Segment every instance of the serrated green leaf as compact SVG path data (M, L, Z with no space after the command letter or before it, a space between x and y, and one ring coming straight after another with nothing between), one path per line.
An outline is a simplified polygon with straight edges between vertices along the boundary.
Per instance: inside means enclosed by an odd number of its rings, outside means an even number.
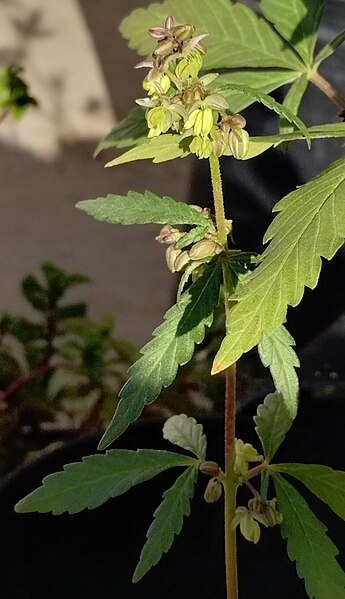
M292 419L297 415L299 388L299 383L297 374L295 368L300 366L299 359L293 348L295 342L293 338L284 326L280 325L276 330L271 333L264 333L258 347L259 356L264 366L269 368L277 391L283 398L287 411Z
M285 119L299 129L308 142L308 147L310 147L310 140L308 132L308 129L298 116L294 114L285 106L277 102L270 96L258 90L247 85L239 85L231 83L217 87L217 90L222 93L227 90L231 90L245 95L259 102Z
M105 165L107 167L117 166L119 165L138 160L151 159L155 163L159 163L175 159L176 158L182 158L189 155L187 138L183 139L180 134L164 134L148 140L144 143L131 149Z
M225 338L215 359L213 372L217 373L236 361L244 353L259 343L264 332L270 333L286 320L287 305L296 306L301 300L306 286L312 289L316 286L321 268L321 256L330 260L343 243L345 234L345 213L344 209L345 189L345 158L343 157L312 180L286 196L274 208L274 212L279 212L266 233L264 242L271 241L262 256L261 264L246 278L234 297L237 302L229 313L229 333Z
M302 74L293 84L290 88L287 94L284 99L283 105L290 110L293 114L297 114L304 95L308 86L308 79L306 74ZM288 133L293 131L294 127L283 117L280 124L280 133Z
M154 331L154 337L142 350L143 355L129 370L131 377L120 392L120 400L113 418L100 443L99 448L105 448L125 430L140 414L145 406L155 400L163 387L167 387L174 381L179 366L187 363L193 355L195 344L199 344L204 339L206 327L210 327L213 321L214 311L218 303L221 273L221 266L218 261L207 266L203 275L182 294L178 303L171 308L165 316L165 322Z
M219 75L212 85L210 86L216 90L219 86L224 86L229 83L233 83L239 85L246 85L259 90L265 93L269 93L286 84L293 83L296 79L300 77L300 73L289 70L264 71L260 70L245 70L232 72ZM252 104L256 99L246 96L242 93L237 92L233 90L227 90L222 93L229 103L229 108L231 112L236 113L240 112L244 109Z
M147 533L147 541L143 548L140 556L140 560L133 575L133 582L138 582L152 567L158 563L164 553L167 553L172 545L175 536L181 532L184 518L190 515L190 501L194 494L194 489L198 474L198 469L195 467L190 467L178 478L172 487L163 494L163 501L154 513L154 520Z
M34 275L27 275L23 280L21 285L22 287L22 292L24 296L35 309L41 312L44 312L49 309L49 302L47 292Z
M203 225L194 227L189 231L184 234L175 244L175 249L182 249L203 239L211 227L212 221L208 220L203 217L205 221Z
M283 517L281 528L283 538L287 540L287 550L290 560L296 562L296 567L299 578L304 578L306 591L311 599L345 599L345 575L335 558L339 551L326 534L327 529L317 518L309 508L307 503L301 495L280 475L274 473L273 478L277 496L277 506Z
M278 32L288 41L299 54L307 66L311 66L313 61L313 55L317 39L318 31L324 8L324 0L288 0L261 0L261 8L266 18L273 23Z
M247 153L243 160L248 160L261 154L272 147L276 147L285 142L289 142L304 139L304 135L299 131L296 130L290 133L268 136L250 137L249 148ZM310 139L334 138L339 137L345 137L345 123L334 123L330 124L327 124L315 126L308 128L308 135Z
M345 40L345 29L339 33L332 41L324 46L316 57L315 62L315 64L319 64L331 56L334 52Z
M223 67L276 67L299 70L304 65L294 52L265 20L247 6L238 3L233 4L228 0L219 0L211 3L207 0L198 0L197 11L194 0L167 0L160 4L152 4L147 9L138 8L125 18L120 27L120 32L129 42L130 48L137 50L139 54L146 56L152 54L154 43L147 33L150 27L163 25L168 14L173 15L176 23L189 23L197 27L197 33L208 33L207 44L208 51L204 59L204 69Z
M120 148L140 145L147 141L148 128L144 108L135 108L129 112L129 114L112 129L108 135L99 143L95 151L94 156L95 157L102 151L113 147Z
M276 392L267 395L263 403L258 406L257 414L254 418L256 432L261 442L265 457L270 462L284 440L287 433L291 428L293 421L287 410L281 395Z
M207 442L202 425L197 423L197 422L193 417L189 417L185 414L179 414L171 417L166 421L163 427L163 438L176 445L193 453L201 460L206 460Z
M41 513L52 512L55 516L67 511L71 514L79 512L86 508L91 509L98 507L108 500L124 493L133 486L150 479L167 469L177 466L190 466L195 460L191 457L180 455L172 452L153 450L126 450L119 449L108 451L104 454L88 456L83 458L82 462L65 465L63 471L49 475L43 479L42 485L17 503L14 509L19 513L36 511Z
M302 482L310 491L323 501L341 518L345 521L345 472L334 470L328 466L309 464L299 464L290 463L274 465L274 469L279 472L288 474Z
M199 225L203 227L207 226L207 220L191 206L182 202L179 202L167 196L161 198L152 192L146 190L143 194L133 191L129 191L127 196L123 196L110 194L105 198L98 198L94 200L85 200L78 203L77 207L96 219L96 220L103 221L113 224L121 224L125 225L154 223L159 224L184 225Z

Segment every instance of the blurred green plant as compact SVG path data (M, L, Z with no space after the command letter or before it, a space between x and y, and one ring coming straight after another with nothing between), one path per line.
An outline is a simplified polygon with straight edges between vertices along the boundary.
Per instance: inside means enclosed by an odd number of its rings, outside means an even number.
M0 69L0 123L10 112L16 120L19 120L24 114L29 106L37 106L37 101L29 93L29 88L27 84L20 75L22 68L17 66L11 66Z
M107 316L97 323L87 318L87 309L85 303L66 302L66 295L72 288L88 282L87 277L77 273L70 274L50 262L44 262L41 267L41 278L31 274L24 278L21 284L22 293L28 302L40 315L39 320L32 320L27 317L6 312L0 313L0 472L4 473L22 462L30 453L42 449L51 443L60 442L73 436L103 429L105 421L109 420L116 404L118 391L126 380L126 369L138 358L138 352L131 343L125 340L114 338L114 318Z

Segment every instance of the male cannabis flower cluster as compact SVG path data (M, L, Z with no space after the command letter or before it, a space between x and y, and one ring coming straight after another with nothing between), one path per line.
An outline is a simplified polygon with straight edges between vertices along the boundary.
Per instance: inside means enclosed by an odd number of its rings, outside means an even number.
M207 88L219 75L212 73L199 77L206 48L202 41L208 34L194 35L195 27L189 24L175 25L173 17L168 16L164 27L153 27L148 32L157 42L151 60L138 63L137 68L148 67L150 70L143 83L143 87L148 93L148 97L136 100L138 104L146 108L146 117L149 130L148 137L152 138L167 133L178 133L184 141L187 150L201 158L208 158L213 154L220 156L224 154L231 155L239 159L244 158L248 150L249 136L245 130L246 120L240 115L228 115L229 106L225 97Z

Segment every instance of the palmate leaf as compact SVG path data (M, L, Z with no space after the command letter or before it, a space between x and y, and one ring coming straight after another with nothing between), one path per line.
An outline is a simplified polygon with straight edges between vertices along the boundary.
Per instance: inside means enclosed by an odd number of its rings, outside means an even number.
M113 418L100 443L99 448L104 449L125 430L140 414L145 406L157 398L162 388L170 385L175 378L179 366L187 363L192 357L195 344L201 343L205 335L205 327L212 326L214 311L218 303L221 273L221 264L213 262L207 266L202 276L181 295L179 302L170 309L165 316L165 322L154 331L154 337L142 350L143 355L129 370L131 377L120 392L120 400Z
M150 450L119 450L109 450L104 454L88 456L83 458L82 462L67 464L63 471L52 474L44 478L41 486L18 502L14 509L19 513L31 512L36 511L42 513L51 512L56 515L66 512L73 514L87 508L92 509L101 505L110 498L118 496L126 492L133 486L152 478L161 472L176 466L190 466L195 462L194 458L166 451Z
M168 551L173 543L174 537L180 533L183 525L184 517L189 516L190 512L190 501L194 493L194 489L198 474L198 468L193 466L186 469L175 482L174 485L163 494L163 501L154 513L154 520L147 533L147 541L143 548L140 556L140 560L133 575L133 582L139 581L152 567L158 563L164 553Z
M182 139L180 134L166 134L146 140L146 142L129 150L123 154L106 164L105 167L110 167L138 160L151 159L155 163L159 163L172 160L176 158L182 158L189 155L187 139L188 138Z
M239 85L232 83L228 83L228 84L217 87L217 91L223 93L227 90L238 92L250 97L254 100L259 102L285 119L299 129L310 144L308 130L308 129L298 116L294 114L285 106L277 102L270 96L258 90L247 85Z
M283 517L281 529L283 538L287 540L287 551L290 559L296 562L297 573L300 578L304 578L306 591L310 599L345 599L345 575L335 558L339 551L326 534L327 529L317 518L309 508L307 503L301 495L280 475L274 473L273 478L278 502L277 506Z
M279 135L251 137L249 144L249 149L244 159L247 160L259 155L271 148L279 146L281 143L305 139L304 135L299 131L296 130L290 133L280 134ZM334 123L330 124L327 124L315 126L308 128L308 138L313 139L331 138L340 137L345 137L345 123Z
M269 367L275 386L276 391L283 397L286 409L291 418L296 417L298 405L299 384L298 377L295 368L299 367L300 363L298 357L293 348L295 342L293 338L284 326L280 325L276 330L271 333L264 333L258 347L259 355L262 362L265 367Z
M273 221L265 235L264 242L271 241L262 256L262 260L257 269L250 273L233 297L237 302L229 313L229 331L222 344L213 364L213 373L219 372L238 360L241 355L259 343L264 332L271 333L286 320L287 305L296 306L301 301L306 285L312 289L316 286L321 268L321 256L330 260L343 243L345 234L345 212L344 208L345 190L345 158L341 158L318 176L285 197L274 207L274 211L280 213Z
M290 463L274 465L275 471L288 474L302 482L310 491L323 501L341 518L345 521L345 472L334 470L328 466L309 464L299 464Z
M345 41L345 29L339 33L332 41L324 46L317 56L315 60L315 63L319 65L319 64L332 55L337 48Z
M245 70L232 72L219 75L210 87L215 89L225 86L230 83L241 85L247 85L267 94L286 84L292 83L301 76L299 73L289 70L277 70L273 71L255 70ZM226 89L222 92L229 104L229 109L234 113L238 113L256 101L255 98L247 96L242 93L230 89Z
M206 437L203 432L203 428L193 417L189 417L185 414L171 416L165 423L163 429L163 437L172 443L195 454L200 460L205 460L207 447L207 442Z
M266 18L273 23L278 32L289 42L299 54L307 66L311 66L313 62L313 55L318 35L318 31L324 8L324 0L284 0L261 0L261 8Z
M148 128L145 116L145 110L142 108L135 108L120 122L116 125L104 139L98 145L93 156L97 156L102 151L113 147L120 148L138 145L147 141Z
M85 200L78 203L77 207L84 211L91 216L100 221L104 221L113 224L121 224L125 225L157 223L158 224L169 224L174 225L179 224L207 226L207 219L189 205L166 196L161 198L152 192L146 190L143 194L129 190L127 196L123 196L111 194L104 198L98 198L94 200Z
M300 71L303 64L297 55L266 21L255 12L243 4L238 3L234 4L228 0L218 0L214 3L207 0L198 0L197 11L193 0L167 0L161 4L155 3L146 8L139 8L133 11L122 23L120 29L122 34L129 42L129 46L144 56L151 55L155 44L148 34L148 30L153 26L163 26L167 15L172 15L177 23L189 23L197 27L197 33L208 33L207 44L208 51L204 59L204 65L205 69L224 67L272 67L285 68Z
M266 396L264 402L258 406L257 415L253 418L256 425L255 429L263 448L265 459L271 461L284 440L287 433L291 428L293 421L287 410L282 397L279 393L271 393Z

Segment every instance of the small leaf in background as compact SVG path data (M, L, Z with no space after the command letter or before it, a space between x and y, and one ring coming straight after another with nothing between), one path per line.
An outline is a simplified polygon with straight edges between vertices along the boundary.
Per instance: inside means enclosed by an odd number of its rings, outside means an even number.
M279 213L272 222L265 235L264 242L272 241L262 255L262 259L258 267L250 273L232 299L237 300L229 315L229 333L223 341L214 362L213 374L219 372L238 360L240 356L259 343L264 332L272 332L286 320L287 305L296 306L302 300L305 286L312 289L316 286L322 265L321 256L329 260L343 244L345 235L345 212L343 208L345 195L345 158L343 157L313 179L286 196L272 210Z
M322 62L331 56L334 52L345 40L345 30L343 30L329 43L325 45L316 57L315 62L315 63L319 65Z
M27 85L19 75L22 70L20 67L12 66L11 67L0 69L0 108L6 111L10 111L15 119L20 119L30 105L35 106L37 105L37 101L29 95L29 89Z
M178 202L171 198L166 196L162 198L149 191L145 191L143 194L129 190L127 196L123 196L110 194L105 198L100 198L93 200L85 200L78 203L77 207L95 218L96 220L103 221L113 224L122 224L126 225L135 224L147 224L151 223L162 224L169 224L173 225L177 224L196 225L206 227L208 223L206 218L191 206L182 202Z
M216 89L223 94L227 90L234 91L245 95L262 104L282 117L299 129L306 139L309 147L310 147L310 138L308 133L308 129L298 116L294 114L285 106L277 102L270 96L258 90L247 85L240 85L232 83L228 83L225 85L220 86Z
M214 316L214 312L219 300L221 273L221 263L212 263L206 267L203 275L182 294L178 303L168 310L165 316L165 322L156 329L153 334L154 338L142 349L142 356L129 370L131 377L120 392L120 400L113 418L100 443L98 448L105 448L121 434L141 413L145 405L149 404L157 398L163 387L168 387L176 377L178 367L187 363L192 357L195 345L201 343L205 336L205 328L211 326Z
M313 63L313 57L315 46L317 39L319 26L323 15L324 7L324 0L261 0L261 8L266 18L271 21L277 30L293 47L299 54L305 63L309 68Z
M41 513L52 512L55 516L67 511L71 514L79 512L86 508L91 509L98 507L109 499L123 494L133 486L149 479L170 468L177 466L190 466L194 462L193 458L170 452L154 450L120 450L111 450L103 454L88 456L83 458L82 462L65 465L63 471L52 474L44 478L41 486L18 502L14 509L19 513L23 513L36 511Z
M299 359L293 348L295 342L293 338L284 326L280 325L273 333L264 333L258 347L259 356L264 366L269 367L275 386L276 391L282 396L288 413L292 419L296 416L298 407L299 383L297 374L295 368L300 366Z
M178 478L172 487L163 493L163 501L154 513L154 520L147 533L147 541L143 548L140 556L140 560L133 575L133 582L138 582L152 567L158 563L164 553L168 552L173 542L175 536L181 532L184 518L190 515L190 501L193 496L195 484L198 476L198 469L194 466L186 469L184 473Z
M308 86L308 78L306 74L302 74L292 85L284 99L283 103L284 107L291 111L294 114L298 114L299 108L302 101L304 95ZM294 127L283 117L280 122L280 133L288 133L294 130Z
M339 517L345 520L345 472L334 470L327 466L311 464L297 464L290 463L284 464L274 465L274 468L279 472L288 474L302 482L306 487L320 499L326 503Z
M172 14L176 23L189 23L195 26L198 33L205 33L209 34L206 41L207 51L204 61L205 70L222 67L234 68L241 67L272 67L285 68L299 71L303 67L303 63L287 43L280 36L269 23L248 7L239 3L234 4L228 0L218 0L212 3L208 0L198 0L196 11L194 3L185 0L168 0L159 4L155 3L148 7L135 9L121 24L120 31L129 42L129 47L136 50L143 56L147 56L152 53L154 45L147 31L153 26L163 26L167 15Z
M287 552L291 561L295 561L298 576L304 579L306 591L310 599L345 599L345 574L340 567L336 559L338 552L337 548L326 534L327 529L323 523L318 520L303 497L280 475L274 474L273 478L277 497L277 506L284 519L281 526L283 539L287 539Z
M266 460L271 461L284 440L287 433L292 426L293 420L288 413L282 397L279 393L272 393L267 395L263 403L258 406L257 414L254 418L256 432L261 442Z
M49 302L47 292L45 288L40 284L37 278L33 275L28 275L23 279L22 284L22 291L24 296L32 306L34 308L39 311L44 312L49 309Z
M102 151L113 147L120 148L140 145L147 141L148 128L145 115L145 110L142 108L135 108L121 121L115 126L105 138L105 139L100 142L95 151L94 156L96 156Z
M104 166L109 167L116 166L137 160L152 159L153 163L159 163L169 161L178 158L182 158L188 156L189 154L187 139L182 139L180 134L166 134L149 139L144 143L131 149L108 163Z
M207 442L202 425L197 423L195 419L184 414L179 414L171 417L166 421L163 427L163 437L172 443L195 454L201 461L206 459Z

